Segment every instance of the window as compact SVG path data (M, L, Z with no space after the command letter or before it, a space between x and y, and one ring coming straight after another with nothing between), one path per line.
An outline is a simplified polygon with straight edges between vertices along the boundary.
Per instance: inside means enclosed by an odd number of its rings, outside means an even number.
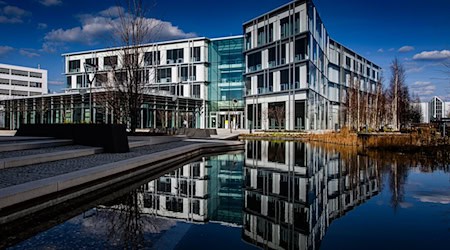
M28 77L28 73L27 71L17 70L11 70L11 74L13 75L22 76Z
M167 64L179 63L183 63L184 59L183 49L173 49L171 50L167 50Z
M294 22L294 34L296 34L300 33L300 13L295 13Z
M261 68L261 52L256 52L258 53L255 53L248 55L248 68L250 72L258 70L262 69Z
M279 64L283 64L287 63L286 58L286 44L282 44L279 46L281 46L280 50L280 54L279 56L280 60Z
M0 78L0 84L9 85L9 79L6 79Z
M289 89L289 70L287 69L285 70L281 70L280 73L280 87L282 91L285 90Z
M183 199L179 198L171 197L166 197L166 208L168 211L177 212L183 212Z
M9 69L4 68L0 68L0 74L9 74Z
M67 88L71 88L72 84L72 77L71 76L67 76L66 80L66 84Z
M245 42L247 51L249 49L251 49L251 41L252 37L251 36L251 32L249 32L245 34Z
M118 57L116 56L107 56L109 57L104 57L104 69L111 69L116 67L117 65Z
M136 66L138 65L138 56L134 54L125 54L123 58L123 65L124 63L123 67L126 66L130 67L131 66L135 67Z
M77 76L76 80L77 88L81 88L82 86L82 82L83 78L82 80L82 75L77 75L76 78Z
M305 38L300 38L295 41L295 61L299 61L304 60L307 58L307 39Z
M193 85L192 88L192 97L196 98L200 98L200 85Z
M28 96L28 92L27 91L11 90L11 95L16 96Z
M346 64L347 68L350 68L351 66L351 58L350 58L346 56Z
M80 72L80 60L72 60L70 61L69 62L69 71L70 73L75 72Z
M28 87L28 82L26 81L15 80L11 80L11 85L19 86L23 86Z
M200 201L198 200L191 200L190 212L196 214L200 215Z
M269 75L268 83L268 87L267 91L269 92L273 92L273 72L270 72Z
M155 51L153 52L146 52L144 55L144 62L145 66L152 65L159 65L160 63L160 51Z
M280 24L280 31L281 39L288 37L290 34L290 28L289 21L289 17L284 17L286 18L281 19Z
M197 62L201 61L200 50L201 52L200 47L193 47L195 48L191 48L191 59L193 62Z
M9 95L10 94L9 91L10 90L0 89L0 95Z
M86 64L89 65L93 66L98 67L98 58L89 58L85 60ZM89 72L89 69L88 70Z
M196 79L196 66L190 66L192 67L184 66L182 67L181 68L181 76L180 80L182 81L186 81L190 80L191 81L195 81Z
M107 83L108 78L106 73L99 73L101 74L96 74L95 83L96 86L101 86L105 84L106 83Z
M273 67L277 65L276 60L276 48L274 47L272 47L268 49L268 56L269 60L268 61L268 65L269 67Z
M42 87L42 83L40 82L30 82L30 85L28 86L36 88L41 88Z
M172 82L172 79L171 68L161 68L163 69L158 69L157 80L158 83L165 83Z
M268 43L273 42L273 23L269 24L268 28L267 37L267 41Z
M128 80L127 76L127 72L125 71L118 71L114 73L115 81L118 83L122 83L127 81Z
M265 44L265 36L264 27L262 27L258 29L257 36L257 46L261 46L261 45Z
M265 93L266 91L265 92L264 80L264 76L265 75L261 74L257 76L257 81L258 93L261 94Z
M30 72L30 77L38 78L42 78L42 73L34 72Z

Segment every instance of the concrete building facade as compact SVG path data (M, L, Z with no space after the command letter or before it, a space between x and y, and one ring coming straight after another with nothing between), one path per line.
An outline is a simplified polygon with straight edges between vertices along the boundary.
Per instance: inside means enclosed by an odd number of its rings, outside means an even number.
M0 100L20 98L23 97L41 95L48 93L48 89L47 70L36 68L25 67L0 63ZM6 117L4 105L0 105L0 127L5 127L5 117Z
M246 84L246 107L247 127L251 129L324 130L343 126L345 118L345 104L349 88L356 88L360 94L375 93L377 83L379 79L380 67L371 62L330 38L312 1L294 1L269 12L247 22L243 26L245 41L244 54L246 62L245 80Z

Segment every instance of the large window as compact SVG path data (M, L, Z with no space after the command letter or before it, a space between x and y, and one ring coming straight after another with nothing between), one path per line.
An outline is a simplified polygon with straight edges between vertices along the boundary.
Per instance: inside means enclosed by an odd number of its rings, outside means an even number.
M165 83L172 82L172 75L171 68L161 68L163 69L158 69L157 80L158 83Z
M104 69L111 69L116 67L117 65L118 57L116 56L106 56L108 57L104 57Z
M197 62L201 61L200 50L201 52L200 47L195 47L191 48L191 59L193 62Z
M276 60L276 47L272 47L268 49L268 65L269 67L273 67L277 65Z
M290 30L289 17L284 17L286 18L281 19L280 24L280 31L281 39L288 37L290 34Z
M153 52L146 52L144 55L144 63L146 66L151 65L159 65L160 63L160 51L155 51Z
M183 49L173 49L171 50L167 50L167 64L179 63L183 63L184 59Z
M77 74L76 79L77 88L81 88L83 85L83 79L82 75L78 75Z
M67 88L71 88L72 84L72 76L67 76L66 80Z
M30 72L30 77L38 78L42 78L42 73L34 72Z
M90 58L86 59L86 64L97 67L98 65L98 58Z
M280 87L281 91L290 89L289 88L289 70L287 69L280 71Z
M257 46L261 46L261 45L265 44L265 34L264 27L262 27L258 29L257 36Z
M196 98L200 98L200 85L192 85L192 97Z
M191 81L195 81L196 79L196 66L188 67L189 66L184 66L182 67L181 68L181 81L186 81L190 80Z
M80 60L72 60L70 61L69 62L69 72L80 72Z
M307 59L307 39L305 38L300 38L295 41L295 61L299 61Z
M261 68L261 60L262 62L261 56L261 52L258 52L248 55L248 68L250 72L253 71L260 70Z

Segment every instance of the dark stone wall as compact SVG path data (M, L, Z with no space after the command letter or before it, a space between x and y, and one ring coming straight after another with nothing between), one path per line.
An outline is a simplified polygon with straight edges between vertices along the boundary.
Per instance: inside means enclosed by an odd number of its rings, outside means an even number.
M64 139L72 139L75 144L82 145L100 147L104 148L105 152L118 153L129 152L128 138L126 131L126 126L121 124L21 124L15 136L26 136L49 137Z

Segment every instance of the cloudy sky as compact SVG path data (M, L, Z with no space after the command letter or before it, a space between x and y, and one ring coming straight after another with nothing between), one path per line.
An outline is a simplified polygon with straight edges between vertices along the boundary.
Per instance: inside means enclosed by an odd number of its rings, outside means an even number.
M403 63L407 74L407 82L411 91L419 94L422 100L429 100L434 94L450 101L450 69L443 66L450 63L450 1L446 0L384 0L372 1L350 0L314 0L329 33L333 38L382 67L384 71L385 84L387 84L390 76L389 64L396 56ZM39 64L49 71L49 86L52 91L59 91L64 87L63 72L64 68L62 53L102 48L114 46L108 38L112 28L111 24L117 21L114 7L116 0L89 1L85 0L0 0L0 62L10 64L35 67ZM148 8L147 21L162 27L158 33L158 40L165 40L198 36L215 37L242 34L242 23L290 1L288 0L228 0L224 1L210 0L150 0L146 2Z

